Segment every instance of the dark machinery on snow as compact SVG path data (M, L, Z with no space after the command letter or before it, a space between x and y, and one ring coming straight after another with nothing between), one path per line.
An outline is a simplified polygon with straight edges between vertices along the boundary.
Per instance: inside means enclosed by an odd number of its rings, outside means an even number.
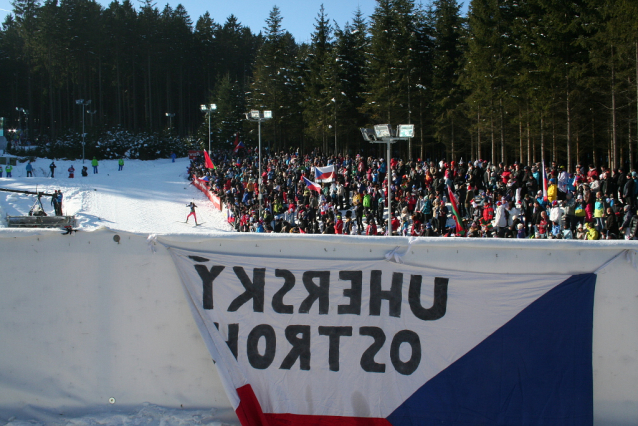
M75 226L75 216L48 216L44 209L41 200L41 196L48 196L52 197L56 194L18 190L0 188L0 191L18 193L30 195L36 195L36 200L30 210L28 216L6 216L7 224L8 227L23 227L46 228L62 228L70 226Z

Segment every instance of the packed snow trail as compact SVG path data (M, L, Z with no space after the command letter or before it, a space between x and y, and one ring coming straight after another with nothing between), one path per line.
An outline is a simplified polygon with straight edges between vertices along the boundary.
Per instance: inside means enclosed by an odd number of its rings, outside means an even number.
M92 230L101 227L137 233L172 234L205 234L215 231L219 232L232 231L223 214L215 209L207 198L187 180L187 168L190 161L186 158L177 159L174 164L169 158L151 161L127 160L122 171L118 171L118 160L104 160L99 162L98 173L94 175L88 159L85 164L88 168L88 176L81 177L82 161L55 160L56 170L54 179L47 176L51 160L40 158L33 162L35 176L26 178L25 162L14 167L12 178L0 177L0 188L52 193L59 188L63 193L63 211L65 215L76 215L79 230ZM27 215L36 199L32 196L5 192L0 192L0 213L3 219L7 215ZM202 226L195 227L194 223L184 224L186 217L190 210L186 205L193 200L197 206L198 222L207 222ZM48 215L54 213L49 197L42 197L42 203ZM75 178L69 178L67 170L72 164L75 169ZM6 222L0 219L0 227L6 227Z

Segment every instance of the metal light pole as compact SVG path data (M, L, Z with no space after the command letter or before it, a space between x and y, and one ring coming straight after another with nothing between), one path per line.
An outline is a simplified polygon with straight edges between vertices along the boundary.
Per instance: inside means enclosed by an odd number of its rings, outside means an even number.
M87 109L86 114L89 114L90 118L90 125L93 126L93 117L97 112L97 110L88 110Z
M391 204L392 200L391 179L392 174L391 165L391 144L403 140L408 140L413 137L414 131L414 124L408 124L398 125L396 131L388 124L374 125L374 130L365 128L360 129L364 140L373 143L387 143L386 175L387 183L387 218L388 224L386 232L388 236L392 236L392 225L391 221L392 215Z
M246 114L246 118L251 121L255 121L258 122L258 159L259 165L258 188L259 192L258 196L259 202L259 206L258 219L260 218L263 206L262 176L262 170L261 147L261 122L272 118L272 111L267 110L262 112L258 110L252 110Z
M169 132L172 128L172 119L175 115L175 113L168 113L167 111L166 116L169 117ZM209 133L210 131L210 124L209 125ZM210 119L209 122L210 123ZM210 150L210 147L209 148Z
M84 99L78 99L80 100L76 100L76 104L81 105L82 107L82 121L83 125L82 130L82 162L84 165L85 159L85 107L91 104L91 100L87 100L86 103Z
M24 115L25 121L25 138L28 138L28 110L24 109L25 108L16 107L16 111L20 112L19 113L19 130L22 131L22 115Z
M217 108L216 104L212 104L208 105L202 104L200 107L202 112L206 113L208 117L208 131L209 145L208 150L209 156L211 153L211 121L210 123L211 114L214 110L215 112Z

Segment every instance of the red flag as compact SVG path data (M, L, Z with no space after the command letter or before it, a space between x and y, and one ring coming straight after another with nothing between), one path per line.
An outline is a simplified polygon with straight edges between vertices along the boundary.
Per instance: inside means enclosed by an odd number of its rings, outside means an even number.
M465 231L462 219L459 212L456 199L452 191L450 186L448 184L448 196L451 204L453 217L456 223L456 231L457 235L461 236L465 236Z
M206 150L204 150L205 164L206 168L213 169L215 169L215 167Z

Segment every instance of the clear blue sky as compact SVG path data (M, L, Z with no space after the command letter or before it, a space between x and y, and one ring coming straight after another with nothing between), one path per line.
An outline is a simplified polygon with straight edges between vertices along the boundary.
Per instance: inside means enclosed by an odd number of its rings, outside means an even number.
M277 5L283 18L282 27L293 35L298 43L310 41L310 36L314 29L314 24L322 3L330 21L336 21L341 28L348 21L352 22L353 13L359 8L367 19L374 12L376 0L269 0L265 1L249 0L215 0L211 1L191 0L157 0L156 5L161 11L167 3L174 7L181 3L189 14L194 24L201 15L208 11L213 19L218 23L223 24L229 15L234 14L243 25L250 27L253 33L258 33L265 25L265 21L274 5ZM0 15L3 19L12 9L10 0L0 0ZM106 7L111 0L97 0ZM469 0L465 0L462 10L466 11ZM133 0L133 4L139 9L141 2ZM427 0L423 0L424 5L430 2Z

